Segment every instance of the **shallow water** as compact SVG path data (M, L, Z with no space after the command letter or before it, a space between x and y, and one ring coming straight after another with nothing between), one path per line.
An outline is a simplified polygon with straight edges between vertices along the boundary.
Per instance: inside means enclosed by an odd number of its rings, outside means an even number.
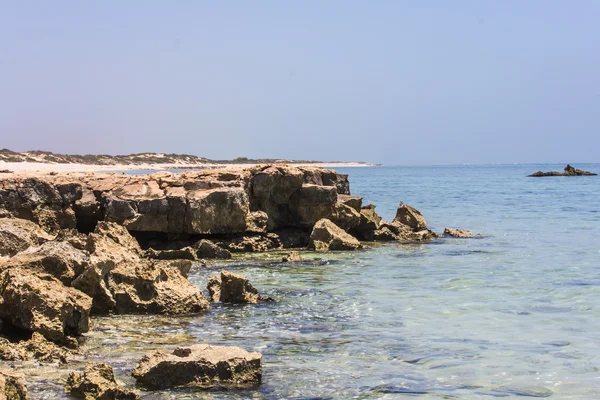
M133 386L129 373L137 361L149 350L198 343L228 344L263 353L264 384L257 390L215 393L176 391L144 393L146 399L247 398L396 398L400 397L473 399L507 397L547 397L565 399L600 398L600 177L571 177L525 178L537 170L561 170L563 165L519 165L507 166L407 167L350 168L338 171L350 174L352 192L377 205L377 211L386 219L392 219L400 200L414 206L424 214L430 227L439 232L446 226L470 229L485 236L480 239L441 239L428 245L383 245L355 253L305 254L307 261L295 264L280 263L278 254L234 260L226 269L246 275L261 292L275 298L278 302L251 306L215 306L208 315L191 317L132 316L97 318L84 348L88 360L112 363L121 382ZM66 398L60 383L70 369L26 369L32 398ZM217 268L194 267L190 279L202 288ZM581 169L600 171L600 165L578 165Z

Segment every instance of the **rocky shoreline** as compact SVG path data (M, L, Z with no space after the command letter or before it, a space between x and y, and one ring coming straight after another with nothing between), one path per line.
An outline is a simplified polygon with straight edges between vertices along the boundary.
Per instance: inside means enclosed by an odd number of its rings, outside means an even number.
M187 315L210 312L211 304L201 290L186 279L192 266L230 258L235 253L304 249L322 252L339 250L352 251L360 249L374 241L397 242L429 242L441 236L427 228L425 217L417 210L401 202L393 222L385 222L376 214L374 205L363 205L361 197L351 195L348 177L327 169L281 165L266 165L243 169L139 175L80 173L12 173L0 175L0 317L1 321L0 358L7 360L35 359L39 361L68 363L69 353L80 346L95 316L139 314ZM150 389L169 386L234 387L259 384L261 373L260 354L231 347L198 345L176 351L171 355L160 353L146 356L133 372L139 385ZM75 373L66 386L71 394L84 398L137 398L138 394L117 387L110 366L89 365L83 373ZM211 302L249 304L274 300L260 294L244 277L224 271L207 282ZM8 399L21 399L25 384L4 365L0 370L0 379L5 379L5 393ZM446 229L445 236L472 237L469 231ZM295 262L302 258L292 251L284 262ZM172 385L157 378L171 373Z

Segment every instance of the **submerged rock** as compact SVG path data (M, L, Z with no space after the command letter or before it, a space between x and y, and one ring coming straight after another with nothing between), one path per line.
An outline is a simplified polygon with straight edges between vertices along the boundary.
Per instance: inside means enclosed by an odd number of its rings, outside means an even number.
M296 251L292 251L287 255L282 258L282 262L300 262L304 260L301 255L297 252Z
M224 270L219 274L215 274L209 279L207 287L211 298L213 302L218 302L238 304L256 304L265 301L274 301L271 297L262 296L250 283L248 279L240 275L234 274Z
M12 256L33 246L38 246L47 241L52 239L53 237L33 222L24 219L14 218L0 218L0 256Z
M470 238L474 237L473 233L472 232L468 230L458 229L449 228L445 228L444 231L444 236L447 236L459 238Z
M120 387L115 380L113 370L111 366L107 364L94 364L88 363L82 372L74 372L69 375L65 388L67 392L72 396L88 400L93 400L97 399L106 400L136 400L140 398L136 392Z
M27 396L27 390L25 381L22 375L13 373L13 372L6 369L0 369L0 399L11 400L26 400Z
M336 225L331 221L327 219L322 219L315 224L309 240L309 248L319 251L340 250L354 250L360 248L361 246L360 242L355 238Z
M177 348L171 354L161 351L156 351L145 355L136 366L132 373L138 384L149 389L164 389L184 386L207 389L224 387L229 388L247 387L260 384L262 380L262 354L255 352L249 352L238 347L228 346L215 346L203 344Z

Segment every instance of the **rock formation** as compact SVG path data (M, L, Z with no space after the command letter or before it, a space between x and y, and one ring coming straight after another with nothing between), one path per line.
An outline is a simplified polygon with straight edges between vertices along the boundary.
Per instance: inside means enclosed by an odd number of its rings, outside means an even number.
M360 248L361 246L360 242L355 238L336 225L331 221L327 219L321 219L314 225L313 230L310 236L309 247L317 251L340 250L354 250Z
M445 228L444 231L444 236L447 236L459 238L473 238L474 236L472 232L468 230L458 229L449 228Z
M8 370L4 369L0 369L0 399L11 400L26 400L27 396L27 390L26 386L25 381L22 375L16 374Z
M68 394L74 397L89 400L101 399L102 400L136 400L140 398L136 392L120 387L115 380L112 367L107 364L94 364L88 363L82 372L74 372L69 375L65 388Z
M149 389L164 389L182 386L208 389L225 387L232 388L252 386L262 383L262 354L254 352L249 352L238 347L226 346L214 346L203 344L187 347L180 347L174 350L172 354L159 351L147 354L136 366L132 373L138 384Z
M209 280L207 286L212 302L218 302L238 304L255 304L266 301L273 301L272 298L260 295L258 291L251 285L248 279L240 275L234 274L224 270L217 274L213 275Z
M564 172L560 172L554 171L547 172L539 171L527 176L530 177L536 177L559 176L595 176L598 174L590 172L576 169L570 165L568 165L564 168Z

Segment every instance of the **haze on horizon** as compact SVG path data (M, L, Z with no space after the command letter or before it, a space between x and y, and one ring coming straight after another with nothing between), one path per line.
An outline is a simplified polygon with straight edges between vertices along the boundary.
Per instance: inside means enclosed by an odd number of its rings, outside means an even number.
M600 129L600 1L435 1L421 2L387 1L204 2L122 1L85 2L61 1L48 2L6 2L0 14L0 147L18 151L37 149L63 153L122 154L144 152L189 153L218 160L240 157L362 161L390 164L517 163L534 162L599 162Z

